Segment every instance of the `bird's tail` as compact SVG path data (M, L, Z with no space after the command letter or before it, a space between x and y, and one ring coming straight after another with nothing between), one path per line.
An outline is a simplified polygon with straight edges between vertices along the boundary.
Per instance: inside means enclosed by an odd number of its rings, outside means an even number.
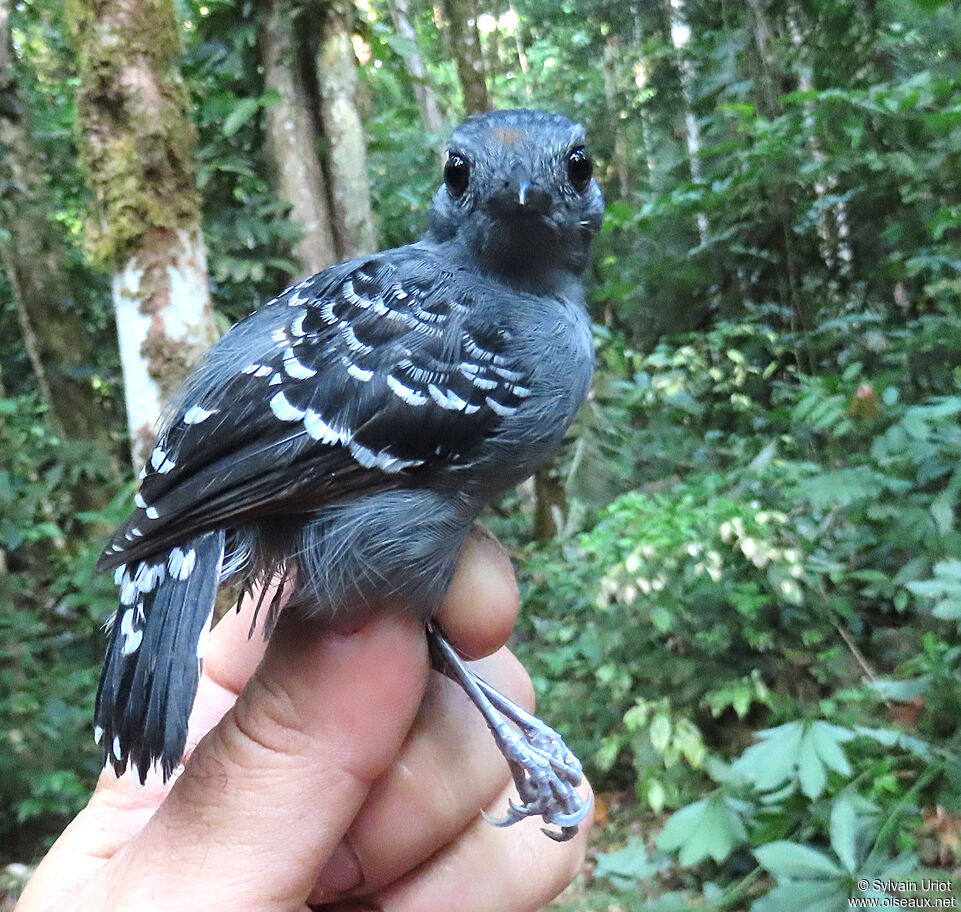
M120 603L110 630L110 639L96 699L95 734L118 777L130 765L135 767L142 783L153 763L159 763L166 781L183 757L187 733L187 724L199 682L204 646L211 621L224 555L224 532L218 531L203 534L181 546L118 568L115 578L120 588Z

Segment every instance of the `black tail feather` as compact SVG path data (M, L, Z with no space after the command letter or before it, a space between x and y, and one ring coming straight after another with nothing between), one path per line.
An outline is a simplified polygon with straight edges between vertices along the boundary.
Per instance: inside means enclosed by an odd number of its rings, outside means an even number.
M126 566L117 572L121 600L110 633L110 639L96 699L95 720L97 736L103 746L105 759L119 776L132 764L143 782L151 766L158 762L166 780L181 761L186 741L187 724L197 690L202 662L201 646L211 621L224 555L224 532L216 531L202 535L181 546Z

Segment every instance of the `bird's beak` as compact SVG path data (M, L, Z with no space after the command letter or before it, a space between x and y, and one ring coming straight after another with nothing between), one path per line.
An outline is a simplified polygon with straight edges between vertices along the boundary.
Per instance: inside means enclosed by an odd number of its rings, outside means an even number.
M517 163L512 170L501 191L495 194L491 201L491 208L499 215L516 215L549 216L553 207L551 195L534 181L523 165Z

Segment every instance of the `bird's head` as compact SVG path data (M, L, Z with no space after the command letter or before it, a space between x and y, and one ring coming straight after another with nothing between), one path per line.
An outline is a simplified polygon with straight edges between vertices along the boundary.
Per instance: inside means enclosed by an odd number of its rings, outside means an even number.
M601 224L604 208L603 194L593 176L584 128L560 115L530 110L506 110L471 116L454 132L447 147L443 182L434 196L429 232L437 242L451 243L477 266L501 279L522 287L543 288L545 280L552 285L561 274L580 274L589 264L590 245Z

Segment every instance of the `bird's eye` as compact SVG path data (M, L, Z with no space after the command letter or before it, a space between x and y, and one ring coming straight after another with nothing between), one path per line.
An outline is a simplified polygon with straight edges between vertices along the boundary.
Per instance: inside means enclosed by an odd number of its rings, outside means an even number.
M583 147L577 147L569 153L567 161L567 169L568 177L572 185L577 192L582 192L589 186L593 173L593 162Z
M461 197L468 187L470 170L467 161L459 154L451 151L448 155L444 170L444 180L451 195L456 198Z

